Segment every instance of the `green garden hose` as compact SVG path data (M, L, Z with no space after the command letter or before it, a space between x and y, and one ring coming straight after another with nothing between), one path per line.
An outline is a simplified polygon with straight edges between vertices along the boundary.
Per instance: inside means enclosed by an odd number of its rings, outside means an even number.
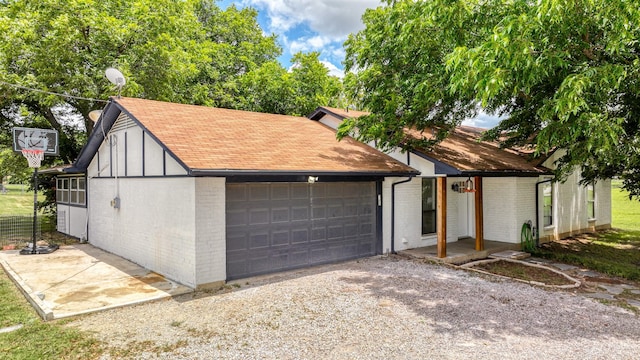
M535 243L533 237L533 229L532 222L529 220L523 224L521 231L521 245L523 251L532 252L535 248Z

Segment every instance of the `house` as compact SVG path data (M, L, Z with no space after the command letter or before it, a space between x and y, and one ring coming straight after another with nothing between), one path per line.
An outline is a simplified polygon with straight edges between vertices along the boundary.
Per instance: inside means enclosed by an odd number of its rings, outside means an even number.
M384 253L382 217L388 212L382 200L383 184L399 178L418 176L418 171L373 148L349 138L337 142L334 129L306 118L258 113L130 98L111 98L73 167L65 170L71 178L58 177L58 191L68 191L68 198L61 193L62 202L68 199L68 206L86 202L86 239L94 245L191 287L205 287L233 279Z
M417 149L403 153L397 149L388 153L391 157L420 171L420 175L402 180L388 179L383 183L383 202L390 203L383 215L383 243L394 251L437 245L438 257L446 257L446 244L468 237L475 238L475 250L483 250L485 240L517 244L521 242L521 230L526 222L533 226L540 241L557 239L583 232L611 228L611 184L608 179L584 186L580 184L579 172L574 172L564 183L552 182L551 170L560 153L555 153L542 161L529 159L529 155L510 149L501 149L494 143L478 141L483 130L461 125L448 138L429 150ZM357 117L366 113L319 106L308 118L335 128L346 118ZM407 134L415 136L430 136L412 131Z
M57 220L56 229L60 232L76 238L82 241L86 241L87 235L87 214L86 177L84 173L79 173L69 172L72 165L59 165L46 169L40 170L40 174L48 174L55 175L56 213Z

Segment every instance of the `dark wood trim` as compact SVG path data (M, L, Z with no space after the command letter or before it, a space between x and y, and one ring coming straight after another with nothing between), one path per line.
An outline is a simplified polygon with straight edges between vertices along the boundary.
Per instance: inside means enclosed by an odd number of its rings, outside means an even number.
M447 205L446 207L447 199L447 182L446 177L438 177L437 180L437 250L437 255L440 259L446 257L447 220L446 222L447 214Z
M484 249L483 219L483 192L482 177L478 176L474 176L475 188L475 224L476 231L475 251L483 251Z

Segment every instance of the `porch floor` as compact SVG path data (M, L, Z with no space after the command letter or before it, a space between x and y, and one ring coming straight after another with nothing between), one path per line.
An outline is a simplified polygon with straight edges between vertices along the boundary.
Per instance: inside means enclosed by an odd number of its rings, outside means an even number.
M475 251L475 238L464 238L457 241L458 242L447 243L446 248L446 258L437 258L437 245L398 251L397 254L413 258L423 259L452 264L461 264L472 261L488 258L491 254L508 250L520 250L521 246L520 243L509 243L485 240L484 243L484 251Z

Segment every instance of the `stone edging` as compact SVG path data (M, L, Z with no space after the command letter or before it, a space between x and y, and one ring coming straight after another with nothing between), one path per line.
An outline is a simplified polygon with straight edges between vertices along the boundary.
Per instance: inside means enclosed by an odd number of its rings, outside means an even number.
M513 280L533 285L548 287L552 288L567 289L576 288L580 286L581 284L580 280L574 278L562 272L546 266L531 263L523 261L505 258L500 258L496 259L490 259L480 260L464 264L457 266L460 268L485 274ZM562 276L575 283L574 284L564 285L555 285L547 284L535 281L529 281L500 275L474 268L477 265L495 262L499 261L505 261L517 263L528 266L535 267L551 271Z

